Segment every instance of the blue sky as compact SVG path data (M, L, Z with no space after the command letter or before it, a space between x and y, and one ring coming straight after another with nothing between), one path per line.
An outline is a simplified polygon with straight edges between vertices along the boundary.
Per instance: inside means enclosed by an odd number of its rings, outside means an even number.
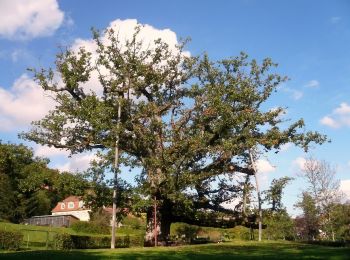
M125 20L135 19L140 23L149 25L153 34L162 33L169 35L168 28L179 38L192 37L186 49L193 55L201 54L205 51L214 59L238 55L240 51L246 52L253 58L260 60L265 57L270 57L279 64L278 72L288 76L292 79L284 84L268 103L267 107L282 106L288 107L286 117L294 120L303 117L308 130L315 130L328 135L332 142L311 150L312 155L320 159L324 159L338 167L337 176L341 181L341 187L350 200L350 154L347 150L350 144L350 9L350 1L261 1L255 0L233 1L117 1L45 0L37 1L1 0L0 8L0 140L18 143L17 133L28 128L30 120L39 119L50 105L43 97L26 69L30 67L51 66L59 46L74 45L78 39L91 39L90 27L104 29L119 18L119 26L125 26ZM261 175L266 187L272 179L287 175L294 177L305 155L299 148L285 147L284 151L276 155L268 155L260 160ZM34 144L30 144L38 155L49 156L53 167L72 170L84 168L92 155L88 155L67 159L64 152L38 147ZM293 206L301 189L306 188L303 182L297 178L286 190L285 203L291 212L295 212ZM126 179L132 179L134 174L124 173Z

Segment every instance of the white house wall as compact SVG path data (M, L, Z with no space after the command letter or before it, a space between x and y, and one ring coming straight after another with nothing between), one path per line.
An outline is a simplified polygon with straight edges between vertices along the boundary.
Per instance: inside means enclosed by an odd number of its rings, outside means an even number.
M88 221L90 220L90 216L89 212L92 210L78 210L80 211L76 211L60 212L53 212L52 215L68 215L66 214L72 215L76 217L81 221Z

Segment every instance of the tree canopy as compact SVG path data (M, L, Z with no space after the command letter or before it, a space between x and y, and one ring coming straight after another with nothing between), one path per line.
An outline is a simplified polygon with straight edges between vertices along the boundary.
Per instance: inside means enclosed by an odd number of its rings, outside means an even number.
M235 177L239 175L250 175L254 173L249 161L249 150L256 147L264 151L279 150L285 143L292 143L306 150L311 142L322 144L327 138L316 132L306 132L302 118L286 127L281 116L285 109L281 107L267 109L263 106L286 78L274 72L276 65L268 57L260 63L244 54L213 62L207 54L195 58L184 52L185 44L171 46L159 39L148 45L137 37L142 26L136 28L132 38L122 41L112 28L102 34L94 30L95 51L89 52L82 47L78 50L68 49L57 55L55 69L33 69L35 80L56 100L56 107L41 120L33 123L33 128L21 137L41 144L67 149L73 154L96 149L105 168L113 168L114 146L118 135L122 156L122 164L144 168L137 181L145 196L156 199L159 204L160 224L163 237L169 234L171 221L224 226L235 225L238 220L233 211L223 208L221 204L234 198L242 189ZM117 127L117 106L122 106L120 127ZM97 80L93 89L86 84L97 75ZM218 219L223 214L231 217Z

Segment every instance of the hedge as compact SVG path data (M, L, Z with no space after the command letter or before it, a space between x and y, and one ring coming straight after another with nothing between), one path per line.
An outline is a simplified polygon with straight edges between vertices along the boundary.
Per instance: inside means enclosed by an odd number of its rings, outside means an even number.
M110 232L110 227L108 226L100 225L94 222L80 221L78 221L74 223L69 227L71 228L75 231L79 233L83 233L102 234L109 234Z
M17 250L19 249L22 242L23 236L23 234L17 231L10 231L0 230L0 249L11 250Z
M315 240L313 241L305 241L304 243L315 245L327 246L332 247L344 247L350 244L346 241L338 240L339 241L322 240Z
M55 239L55 245L56 249L66 250L75 249L89 249L106 248L110 248L111 238L110 236L86 236L72 235L64 233L62 234L56 234ZM116 247L121 248L143 246L144 241L143 236L116 236Z

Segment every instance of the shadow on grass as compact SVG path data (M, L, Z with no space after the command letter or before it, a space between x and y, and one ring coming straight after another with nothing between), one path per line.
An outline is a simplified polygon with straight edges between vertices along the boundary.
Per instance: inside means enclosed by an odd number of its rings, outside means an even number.
M172 259L176 260L189 259L198 259L202 260L209 259L297 259L330 259L334 260L341 259L350 259L350 248L335 248L301 244L295 243L289 243L265 242L260 244L247 242L236 244L234 242L225 244L202 245L164 248L137 248L109 250L84 250L62 251L32 251L14 252L0 253L0 259L14 259L43 260L62 259L66 260L87 259L120 259L124 260L131 259Z

